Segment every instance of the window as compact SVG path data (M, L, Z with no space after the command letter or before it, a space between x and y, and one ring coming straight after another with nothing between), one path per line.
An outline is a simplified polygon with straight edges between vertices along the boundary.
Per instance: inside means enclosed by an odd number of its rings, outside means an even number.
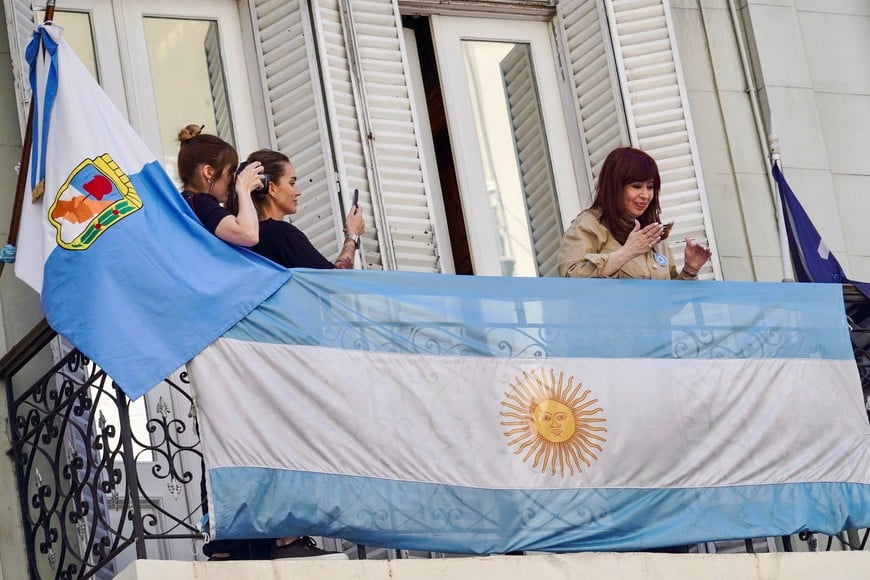
M238 7L235 1L191 0L180 2L165 0L152 0L148 2L125 2L125 30L129 47L130 71L149 71L130 75L137 100L133 124L173 177L178 148L177 134L181 128L192 123L205 125L205 132L216 134L235 146L242 156L257 148L258 142L248 73L245 64Z
M204 131L216 134L235 145L243 156L259 146L249 78L244 55L238 2L231 0L190 0L183 2L163 0L113 2L109 0L73 0L55 11L55 22L64 27L67 40L117 106L128 113L128 119L173 178L178 147L177 134L180 129L191 122L205 125ZM45 11L36 14L41 22Z
M432 131L432 142L427 144L437 161L437 174L429 177L441 185L444 210L441 226L448 229L457 273L512 276L541 276L554 274L556 254L564 229L581 207L572 163L550 35L546 24L538 21L506 20L434 16L427 19L405 19L406 28L411 29L419 58L411 61L412 75L420 74L427 98L416 95L418 116L428 118Z

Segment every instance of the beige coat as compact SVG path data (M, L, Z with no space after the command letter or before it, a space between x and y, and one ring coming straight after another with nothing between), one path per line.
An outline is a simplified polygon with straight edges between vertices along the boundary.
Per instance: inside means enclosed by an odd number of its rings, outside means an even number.
M622 246L599 220L601 213L596 209L587 209L576 217L562 239L557 260L558 274L563 277L603 277L602 272L610 254ZM681 272L678 273L667 242L660 242L647 253L631 259L610 278L665 279L695 279ZM659 252L667 258L668 262L666 266L659 265L654 258L654 252Z

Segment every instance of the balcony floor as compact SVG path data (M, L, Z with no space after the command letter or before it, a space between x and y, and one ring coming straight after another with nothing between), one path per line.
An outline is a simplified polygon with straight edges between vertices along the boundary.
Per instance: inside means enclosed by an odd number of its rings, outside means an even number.
M747 554L700 554L604 553L553 554L432 559L338 561L334 560L304 560L218 562L187 562L152 560L137 560L117 576L117 580L156 580L175 579L216 580L230 578L237 580L342 580L416 580L497 578L501 580L527 580L531 578L544 578L548 580L619 579L671 580L676 578L709 579L803 579L870 578L870 551L840 552Z

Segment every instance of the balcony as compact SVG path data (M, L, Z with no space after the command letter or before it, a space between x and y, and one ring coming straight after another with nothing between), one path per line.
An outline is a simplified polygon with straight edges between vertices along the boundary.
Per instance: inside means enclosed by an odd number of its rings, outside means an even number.
M124 578L169 577L221 578L230 570L251 578L290 577L290 572L324 578L363 575L368 578L472 577L496 574L508 577L550 574L553 570L588 569L607 576L636 575L645 569L650 577L688 577L714 566L727 566L722 573L734 577L746 565L746 577L772 570L786 578L785 569L804 574L846 566L854 576L857 569L870 571L868 556L819 555L783 556L789 552L838 552L867 550L869 530L850 530L833 536L811 533L789 536L689 545L687 554L584 554L470 557L350 544L337 539L320 539L326 549L345 552L350 560L369 560L352 569L347 562L268 562L204 563L202 554L201 454L187 372L175 373L142 399L131 403L107 375L74 349L66 349L44 321L2 358L0 370L6 384L12 447L8 452L15 464L31 578L105 578L124 572ZM842 290L852 342L870 418L870 301L849 285ZM757 559L712 560L702 554L771 554Z

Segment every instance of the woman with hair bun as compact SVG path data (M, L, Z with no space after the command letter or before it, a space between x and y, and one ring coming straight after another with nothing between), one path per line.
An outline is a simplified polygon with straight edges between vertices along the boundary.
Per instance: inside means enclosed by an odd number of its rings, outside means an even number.
M180 144L177 166L182 183L183 196L205 228L219 238L229 243L250 248L258 244L260 227L251 192L263 189L265 177L262 163L255 161L247 164L237 173L238 154L230 144L216 136L202 133L202 126L188 125L178 133ZM214 540L203 545L203 553L212 561L289 558L296 557L309 558L313 557L346 558L345 554L327 552L316 547L315 541L307 536L275 539ZM203 468L202 490L204 513L209 511L205 499L205 469ZM231 200L235 214L224 206ZM233 190L236 194L230 199Z
M586 277L694 280L713 252L685 237L684 267L678 273L666 240L674 223L660 224L661 209L659 199L661 184L659 171L653 158L643 151L628 147L612 150L603 163L596 187L596 197L591 207L578 215L564 235L557 259L557 267L560 277Z
M250 163L237 176L238 155L233 146L217 136L203 133L200 125L188 125L178 133L180 144L177 165L179 176L182 182L183 196L206 229L219 238L231 244L247 247L255 246L259 240L259 226L256 210L251 199L251 192L263 185L263 169L260 163ZM237 197L238 211L236 215L224 207L233 189Z

